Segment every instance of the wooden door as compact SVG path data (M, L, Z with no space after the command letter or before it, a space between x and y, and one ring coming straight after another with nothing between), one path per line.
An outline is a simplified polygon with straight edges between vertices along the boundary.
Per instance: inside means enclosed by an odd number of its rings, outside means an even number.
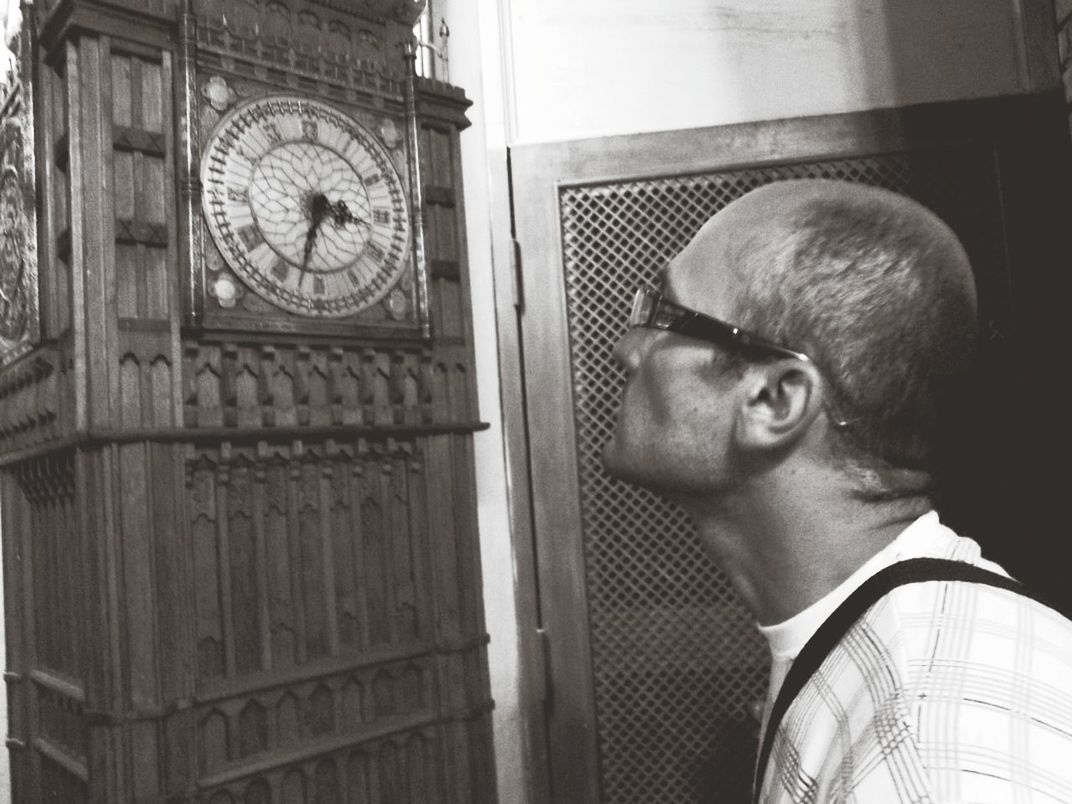
M1053 100L960 104L519 147L511 152L515 226L520 256L520 346L524 359L524 423L528 430L538 608L534 618L544 637L548 692L533 703L535 720L546 722L548 787L553 802L683 802L747 800L757 728L749 709L766 694L767 651L720 571L709 562L683 513L653 496L605 476L598 455L612 429L623 376L610 359L612 346L622 332L632 293L688 242L708 217L746 191L772 180L799 177L839 178L883 186L917 197L949 222L965 242L976 270L987 353L997 358L1014 347L1002 169L1010 144L997 131L1011 114L1029 120ZM970 483L962 477L959 491L947 500L946 515L955 522L1000 522L1003 503L965 505Z

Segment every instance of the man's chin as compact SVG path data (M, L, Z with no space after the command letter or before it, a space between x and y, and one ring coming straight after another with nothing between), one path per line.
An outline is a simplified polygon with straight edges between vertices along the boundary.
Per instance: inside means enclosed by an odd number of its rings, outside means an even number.
M644 462L633 459L623 451L617 441L613 438L602 448L601 461L604 471L613 478L639 486L650 487L650 479L642 472L645 466Z
M624 452L613 438L604 446L601 456L601 463L606 474L615 479L647 490L674 503L681 503L691 496L708 494L711 490L703 488L693 488L682 479L654 473L652 462Z
M621 474L623 470L623 463L620 448L613 436L603 447L600 458L602 466L605 472L612 477L621 478Z

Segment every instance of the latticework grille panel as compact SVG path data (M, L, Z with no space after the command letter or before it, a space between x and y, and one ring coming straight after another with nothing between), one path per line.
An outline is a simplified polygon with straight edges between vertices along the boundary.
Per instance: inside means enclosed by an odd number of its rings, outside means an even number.
M768 657L765 646L719 570L707 558L686 515L653 495L608 478L599 464L600 451L613 429L623 376L611 357L612 347L623 331L632 293L639 283L652 281L662 264L682 249L709 216L750 189L775 180L796 177L839 178L883 186L915 196L939 213L958 231L976 260L1001 261L994 224L994 161L986 151L960 148L911 155L901 154L561 189L560 203L579 470L602 801L640 803L747 800L757 728L747 715L749 705L765 696Z

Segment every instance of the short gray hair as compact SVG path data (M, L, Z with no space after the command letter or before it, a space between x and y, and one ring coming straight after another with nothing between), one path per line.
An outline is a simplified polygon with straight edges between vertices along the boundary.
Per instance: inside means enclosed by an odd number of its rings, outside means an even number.
M978 328L975 289L968 257L954 233L936 215L914 201L888 191L843 182L806 181L789 193L796 197L772 223L775 234L768 230L740 255L743 261L763 260L742 273L744 288L737 300L741 324L791 348L804 351L816 362L832 386L834 407L850 422L844 442L852 461L878 469L930 468L945 383L971 365Z

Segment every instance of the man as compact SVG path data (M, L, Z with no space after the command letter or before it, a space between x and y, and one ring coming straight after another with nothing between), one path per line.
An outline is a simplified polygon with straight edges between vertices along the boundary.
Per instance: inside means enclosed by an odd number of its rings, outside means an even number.
M638 290L629 328L614 352L628 374L616 428L603 454L608 472L674 499L692 515L705 545L769 639L773 659L757 794L762 802L957 802L1072 801L1072 623L1023 592L999 567L982 558L977 544L945 528L932 508L932 467L945 386L972 361L976 327L975 287L966 254L950 229L916 202L883 190L828 180L769 184L735 201L712 218L664 271L660 290Z

